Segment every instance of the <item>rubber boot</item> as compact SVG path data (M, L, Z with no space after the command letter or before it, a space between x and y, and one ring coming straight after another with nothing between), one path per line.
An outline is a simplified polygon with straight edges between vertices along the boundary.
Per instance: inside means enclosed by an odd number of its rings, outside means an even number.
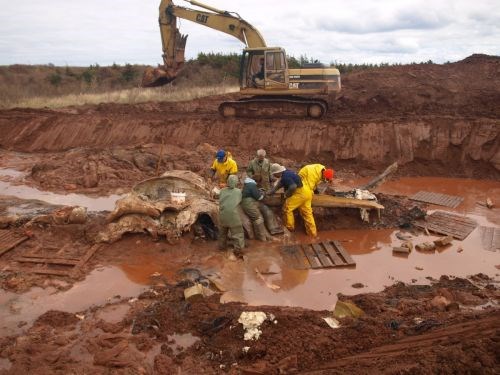
M268 241L267 231L265 227L265 225L263 219L259 219L253 223L255 238L259 240L264 242Z

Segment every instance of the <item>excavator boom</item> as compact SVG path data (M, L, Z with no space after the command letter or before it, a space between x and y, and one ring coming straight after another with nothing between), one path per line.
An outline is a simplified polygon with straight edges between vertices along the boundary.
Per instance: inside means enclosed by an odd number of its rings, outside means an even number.
M159 9L159 20L162 43L164 66L154 69L147 69L143 77L142 85L145 87L159 86L170 82L175 79L182 68L185 60L184 53L187 39L187 35L182 35L177 27L177 18L186 19L202 25L228 34L242 41L247 47L254 48L266 47L266 44L262 36L257 29L240 17L237 13L220 10L193 0L185 0L191 4L206 9L204 10L197 10L178 6L173 4L172 0L162 0Z

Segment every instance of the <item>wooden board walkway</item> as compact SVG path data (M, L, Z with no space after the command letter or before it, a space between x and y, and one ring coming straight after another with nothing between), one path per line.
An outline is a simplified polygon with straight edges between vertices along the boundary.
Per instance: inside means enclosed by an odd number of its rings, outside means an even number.
M327 240L319 243L301 244L287 245L282 247L281 252L286 263L291 267L297 269L311 269L328 268L346 266L351 266L356 264L349 254L339 241L331 240Z
M456 196L449 195L431 192L424 191L420 191L409 198L412 200L419 201L452 208L456 208L460 204L461 204L464 198Z
M17 257L13 259L16 262L32 265L28 268L17 268L12 270L20 272L66 276L73 277L77 275L81 268L95 253L102 246L97 244L96 244L86 250L82 255L74 254L65 257L64 254L54 254L54 256L47 254L32 253Z
M477 223L474 220L464 216L447 212L437 211L430 215L423 221L417 221L414 223L417 227L428 230L432 232L451 236L458 240L463 240L477 227Z
M11 230L0 230L0 256L12 249L21 243L29 238L28 236L21 234Z

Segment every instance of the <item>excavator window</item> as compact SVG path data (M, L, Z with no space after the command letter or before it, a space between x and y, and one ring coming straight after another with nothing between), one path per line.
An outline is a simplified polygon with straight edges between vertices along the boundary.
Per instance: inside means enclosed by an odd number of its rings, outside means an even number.
M266 52L266 80L270 80L272 86L277 85L285 84L286 82L285 75L286 65L284 56L283 52L278 51L276 52Z

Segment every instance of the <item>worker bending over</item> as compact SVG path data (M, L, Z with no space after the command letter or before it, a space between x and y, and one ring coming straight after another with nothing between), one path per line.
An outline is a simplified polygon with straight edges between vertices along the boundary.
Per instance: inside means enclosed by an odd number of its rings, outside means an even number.
M238 180L237 175L230 175L227 180L227 187L221 189L219 197L219 219L220 223L219 234L219 250L225 250L227 246L228 236L228 232L230 232L231 239L233 240L234 251L235 255L241 255L241 252L244 247L244 233L241 220L237 209L242 199L242 191L236 187Z
M266 151L260 148L257 152L256 157L252 160L250 162L247 168L247 176L254 180L257 184L257 187L266 190L266 191L270 189L270 163L266 156Z
M286 227L292 232L295 228L294 211L298 208L305 225L306 233L312 237L317 237L317 232L311 204L313 194L308 185L304 184L298 174L278 164L275 163L271 165L271 174L279 179L278 183L269 191L269 194L273 194L278 190L283 187L285 191L285 196L286 198L283 210L284 212L284 222Z
M317 164L311 164L305 166L299 170L298 174L305 186L306 184L313 193L317 193L318 185L322 182L326 182L330 183L333 181L334 173L334 169L326 169L325 165Z
M242 192L242 201L241 205L243 210L251 220L256 238L261 241L267 241L268 239L263 216L259 208L260 201L264 198L265 194L260 190L257 187L256 181L248 177L244 179L244 184Z
M211 167L212 175L213 179L217 173L218 177L220 186L223 187L227 184L228 176L237 174L238 170L237 164L232 158L231 154L221 149L222 150L217 151L215 160L213 162Z

